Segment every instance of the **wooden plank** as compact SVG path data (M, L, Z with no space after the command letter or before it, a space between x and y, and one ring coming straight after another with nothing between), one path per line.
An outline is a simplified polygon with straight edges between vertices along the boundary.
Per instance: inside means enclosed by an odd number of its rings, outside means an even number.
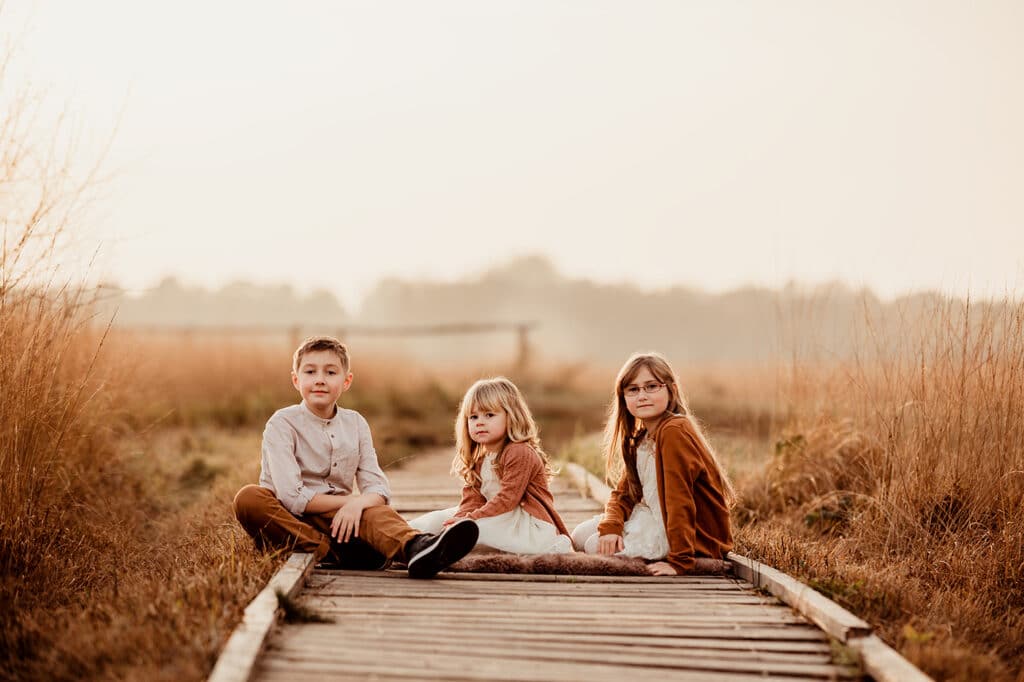
M661 608L676 608L694 612L704 608L729 607L773 607L792 613L788 607L769 601L763 596L755 594L710 593L705 596L691 594L673 599L656 599L634 600L618 598L605 599L596 597L591 598L584 593L570 596L548 596L542 602L528 596L511 599L497 595L489 596L453 595L449 598L445 596L412 596L396 595L368 596L353 594L320 594L314 597L338 604L359 604L371 609L401 599L411 609L429 610L450 608L456 610L479 608L505 608L534 610L538 608L568 608L584 611L596 611L622 613L638 612L643 613L657 612Z
M552 637L548 634L522 633L511 639L504 633L482 630L454 630L446 640L455 639L458 643L475 647L490 645L504 646L508 641L540 650L565 651L571 656L591 652L598 660L605 651L624 651L644 662L650 657L679 656L683 658L703 658L721 660L730 660L741 656L744 660L804 664L808 663L825 664L831 663L831 650L825 646L813 651L764 651L749 646L745 649L695 646L679 647L677 640L670 638L651 639L639 637L624 637L616 639L571 635ZM274 645L294 650L332 645L337 643L337 637L332 628L308 627L302 629L292 628ZM435 644L442 640L435 631L419 628L403 630L388 629L387 636L389 641L415 642ZM379 639L378 634L362 631L346 635L348 645L365 638L370 646ZM651 641L663 642L659 646Z
M812 588L777 570L738 554L730 553L727 558L736 566L735 571L738 576L748 581L756 587L766 590L794 608L829 634L841 642L846 643L853 637L863 637L871 634L872 629L870 625Z
M342 608L365 608L369 610L387 608L399 604L409 612L428 612L445 611L452 613L502 609L510 613L544 611L558 611L562 613L613 613L617 616L626 617L633 614L645 616L652 613L659 613L667 609L674 609L678 611L677 615L690 615L703 612L714 613L720 606L725 611L736 612L793 614L792 610L787 607L767 603L757 595L717 596L711 599L699 599L695 597L673 600L646 600L643 604L621 599L616 602L592 600L584 595L567 598L546 598L542 601L534 599L462 598L453 599L407 598L402 596L380 597L343 596L318 597L317 604Z
M578 464L570 462L565 464L564 470L577 489L581 496L593 499L601 505L605 505L610 496L611 489L599 479L584 468Z
M671 648L680 652L693 649L761 653L808 654L831 655L832 649L826 637L820 637L810 640L749 640L736 640L676 635L666 636L631 630L624 632L620 629L613 633L586 630L586 632L567 631L549 626L527 630L506 627L497 622L493 627L464 629L460 636L472 637L511 638L522 640L532 640L599 643L606 646L630 646L638 643L644 646ZM363 631L392 636L401 636L424 633L425 621L415 619L408 621L397 618L383 622L376 620L367 620ZM337 639L333 629L312 624L306 631L311 638L319 636ZM819 631L807 624L808 632L815 633Z
M635 635L668 637L716 639L735 641L814 642L828 642L827 636L812 625L784 624L745 626L730 625L725 627L668 625L655 622L630 626L630 633ZM407 616L399 614L373 614L359 618L360 627L365 630L375 632L383 637L393 628L409 627L413 626L437 629L463 627L467 625L511 633L518 632L550 632L556 637L570 626L579 631L580 623L544 619L540 617L488 622L484 619L446 618L437 617ZM596 635L621 635L622 625L610 619L602 621L591 620L586 623L587 632Z
M626 668L610 666L597 662L580 663L517 661L511 664L506 660L494 660L456 655L435 654L411 659L392 657L384 658L357 651L354 656L340 660L322 661L271 659L261 662L260 679L280 679L292 682L297 679L324 677L329 679L376 680L383 678L424 680L518 682L553 682L586 680L590 682L660 682L670 680L674 682L792 682L823 678L731 673L721 674L710 671L667 671L663 668L634 666Z
M625 634L620 631L613 634L590 631L585 633L569 632L552 627L523 630L499 626L464 632L459 637L473 637L479 632L495 638L509 637L524 640L540 639L548 641L571 642L584 641L609 647L620 646L631 646L638 643L653 647L669 648L682 655L691 650L744 652L757 655L763 653L792 654L813 654L830 657L833 649L824 637L811 640L739 640L686 636L662 636L632 631ZM385 624L374 621L366 623L365 631L394 636L415 635L424 631L423 622L406 622L396 619ZM317 628L307 634L312 639L322 638L336 642L338 637L332 628ZM809 630L816 633L821 631Z
M659 618L665 627L687 627L692 628L713 627L737 629L748 626L772 627L782 625L801 624L797 619L782 619L780 614L765 614L759 617L753 616L743 617L732 614L725 616ZM425 611L409 610L403 605L396 604L388 608L401 608L405 617L418 616L422 618L442 619L463 618L470 622L482 624L520 623L526 621L534 621L544 617L542 609L523 611L518 614L497 614L487 608L476 611L461 611L446 613L442 610ZM601 614L597 612L587 612L561 616L552 620L571 628L579 628L595 621L595 615L605 615L607 620L618 624L622 627L628 627L647 622L656 616L649 614ZM347 620L363 615L370 617L383 614L386 609L371 609L327 607L316 605L316 610L326 615L331 615Z
M848 645L858 653L862 665L867 673L877 682L933 682L931 678L904 658L875 635L852 639Z
M391 593L375 591L368 593L327 586L307 592L309 599L321 599L339 602L357 600L373 603L385 603L391 600L408 600L409 605L429 607L439 605L443 607L450 601L452 608L463 608L475 602L492 605L512 602L523 605L534 604L542 606L546 603L566 603L570 608L593 609L589 604L600 604L601 610L649 610L653 606L675 606L686 609L690 612L707 607L737 608L748 607L775 608L794 613L791 609L770 595L753 592L739 593L731 591L687 589L677 596L656 594L623 596L582 591L571 593L547 593L533 594L521 591L511 591L506 594L494 592L481 593L435 592L418 591L406 593L399 582Z
M779 604L776 598L753 590L744 582L715 581L710 577L677 577L668 582L660 582L653 576L648 578L629 576L627 580L611 581L599 576L531 575L537 581L507 580L509 576L521 574L445 573L439 579L418 582L409 586L408 594L573 594L604 595L608 598L628 598L650 596L663 596L695 591L707 594L735 594L758 595ZM389 593L406 581L406 571L394 572L400 580L396 580L387 572L380 572L380 577L366 576L351 577L348 572L330 572L318 570L309 579L309 590L335 590L340 591ZM558 580L538 580L555 577L568 579Z
M579 575L529 574L465 573L441 572L433 579L434 583L445 581L499 581L532 583L541 582L581 583L585 582L600 583L635 583L652 584L664 583L668 584L677 583L686 578L685 576L601 576ZM317 572L331 575L351 577L363 576L407 580L407 573L403 570L390 569L383 571L341 571Z
M314 565L314 555L306 553L293 553L262 590L245 609L242 621L235 629L222 650L208 679L212 682L246 682L252 675L258 657L277 618L278 601L277 592L293 597L301 588L303 581Z
M750 592L751 585L730 575L699 574L670 576L600 575L583 575L577 576L561 574L560 586L538 584L538 589L592 589L606 589L593 583L615 583L615 591L624 590L630 592L640 591L677 590L685 586L702 585L727 587L736 591ZM504 590L518 589L516 584L509 584L508 577L514 574L492 573L449 572L441 574L441 579L421 582L420 586L450 590L483 589L490 582L492 587ZM356 585L382 585L396 578L405 579L407 573L401 569L365 571L335 570L320 570L310 576L309 584L314 585L328 581L340 584L346 582ZM458 585L458 581L470 581L477 583ZM532 578L540 578L545 576L538 574Z
M531 643L505 642L503 647L490 646L476 649L459 640L460 632L438 633L439 637L430 642L414 642L388 637L386 643L386 651L389 657L418 658L434 660L438 656L462 657L465 664L473 652L491 662L503 662L512 668L528 663L539 664L588 664L593 662L591 652L577 648L546 649ZM813 677L824 679L854 676L851 671L831 664L809 663L775 663L768 661L752 661L735 653L729 658L701 658L666 655L655 657L648 655L633 655L629 651L603 650L598 658L604 666L617 666L630 670L642 666L662 668L666 675L679 671L710 671L724 673L770 674ZM285 643L275 650L275 658L291 658L305 662L338 660L338 653L325 646L293 649ZM346 644L351 645L350 651L364 650L379 642L379 638L360 637L358 629L346 633Z
M427 597L341 595L310 595L311 603L326 607L380 609L400 605L409 612L426 612L443 611L454 613L502 609L510 613L556 610L562 613L612 613L623 616L631 614L645 615L671 610L678 611L676 615L694 617L703 614L711 616L750 614L770 614L774 617L788 617L804 620L785 605L771 603L756 595L748 597L717 597L713 599L699 600L692 598L684 600L603 600L580 594L573 597L547 597L543 602L521 598L513 600L475 598L470 596L452 597L445 596Z
M743 587L744 583L718 584L680 577L667 579L673 582L659 584L656 577L629 576L620 582L609 580L604 576L574 576L547 574L445 573L429 582L417 582L418 591L410 587L409 594L436 594L447 595L470 594L505 594L578 595L599 596L610 599L633 599L675 597L684 598L688 593L710 598L711 595L757 597L768 603L782 603L774 596ZM310 586L311 591L337 592L346 594L361 591L347 583L317 583ZM405 571L395 572L400 580L394 581L388 576L389 584L369 586L367 593L393 593L395 586L407 580ZM341 573L318 570L310 579L317 579L325 576L349 579ZM669 587L673 592L658 592L657 587ZM484 585L484 589L478 592L474 590L474 585ZM645 580L651 580L651 585L644 585ZM436 591L429 588L439 586Z

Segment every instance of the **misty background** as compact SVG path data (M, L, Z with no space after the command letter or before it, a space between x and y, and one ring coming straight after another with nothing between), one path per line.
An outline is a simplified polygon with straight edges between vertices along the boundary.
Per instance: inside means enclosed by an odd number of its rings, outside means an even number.
M101 160L102 177L87 215L73 223L82 276L144 294L169 277L190 288L221 291L246 281L271 292L284 283L303 301L316 291L330 292L353 320L419 319L399 298L423 295L431 313L466 319L510 260L542 253L558 272L532 271L531 281L552 280L550 302L521 281L507 290L513 300L480 312L484 318L538 316L551 349L600 345L586 334L613 304L623 318L674 302L671 314L717 330L730 315L747 324L733 333L770 337L771 290L832 288L831 281L874 292L888 304L912 291L991 296L1024 288L1024 6L1016 0L898 0L893 2L528 0L514 2L310 0L296 5L188 0L162 5L116 0L6 0L0 13L0 45L14 46L0 94L15 97L23 85L46 95L32 102L40 140L49 140L49 118L68 122L80 171ZM569 320L547 319L558 305L579 306ZM647 343L683 343L674 327ZM753 342L690 328L740 346ZM639 296L619 306L632 284Z
M718 294L680 286L650 292L628 284L609 284L565 276L543 255L514 258L477 276L453 281L387 278L375 284L357 310L346 309L327 289L301 294L289 285L262 285L240 281L216 289L188 286L170 277L140 297L107 285L104 290L98 321L114 318L118 326L221 332L248 327L286 334L295 326L305 333L341 334L352 344L354 352L391 352L422 360L452 361L468 358L512 357L517 351L517 337L508 331L467 335L373 336L346 333L346 328L412 328L442 324L489 323L509 324L534 323L529 336L531 354L551 360L582 360L615 366L636 350L658 350L677 363L744 365L778 361L799 353L803 357L825 359L846 358L870 336L868 345L895 346L901 342L888 331L907 327L903 323L934 312L943 294L922 292L884 301L868 290L855 290L839 282L809 287L792 284L781 289L746 287ZM955 299L948 303L953 311L963 311L967 301Z

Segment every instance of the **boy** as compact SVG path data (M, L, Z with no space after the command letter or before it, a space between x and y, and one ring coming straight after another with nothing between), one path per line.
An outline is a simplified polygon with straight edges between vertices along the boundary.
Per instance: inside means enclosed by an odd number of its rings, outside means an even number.
M467 518L437 534L427 534L410 527L388 503L390 492L386 477L379 466L367 422L358 412L338 407L336 400L352 383L347 347L334 337L320 336L307 338L293 354L292 380L303 402L274 412L263 433L260 484L244 486L235 496L233 506L237 520L260 547L292 548L313 554L322 567L357 569L381 569L394 559L406 562L411 578L430 578L468 553L478 540L478 527ZM360 495L353 494L353 479L358 485Z

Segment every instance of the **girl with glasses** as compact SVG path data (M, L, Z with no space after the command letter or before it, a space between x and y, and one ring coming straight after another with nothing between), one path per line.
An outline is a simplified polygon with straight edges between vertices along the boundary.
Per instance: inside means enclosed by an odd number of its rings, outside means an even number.
M618 482L606 505L605 512L577 526L572 535L575 546L589 553L617 554L648 559L648 570L655 575L673 575L720 566L719 561L706 562L702 559L723 560L732 546L730 510L736 500L732 485L682 395L676 374L661 354L649 353L632 355L618 373L605 431L606 478Z

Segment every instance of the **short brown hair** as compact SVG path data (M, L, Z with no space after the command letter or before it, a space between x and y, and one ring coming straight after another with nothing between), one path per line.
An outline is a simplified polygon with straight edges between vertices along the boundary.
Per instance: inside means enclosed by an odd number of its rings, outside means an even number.
M344 372L347 373L350 367L350 363L348 351L346 345L336 338L331 336L320 335L307 337L299 346L294 353L293 358L293 371L297 372L299 368L302 357L309 352L320 351L330 351L336 353L339 357Z

